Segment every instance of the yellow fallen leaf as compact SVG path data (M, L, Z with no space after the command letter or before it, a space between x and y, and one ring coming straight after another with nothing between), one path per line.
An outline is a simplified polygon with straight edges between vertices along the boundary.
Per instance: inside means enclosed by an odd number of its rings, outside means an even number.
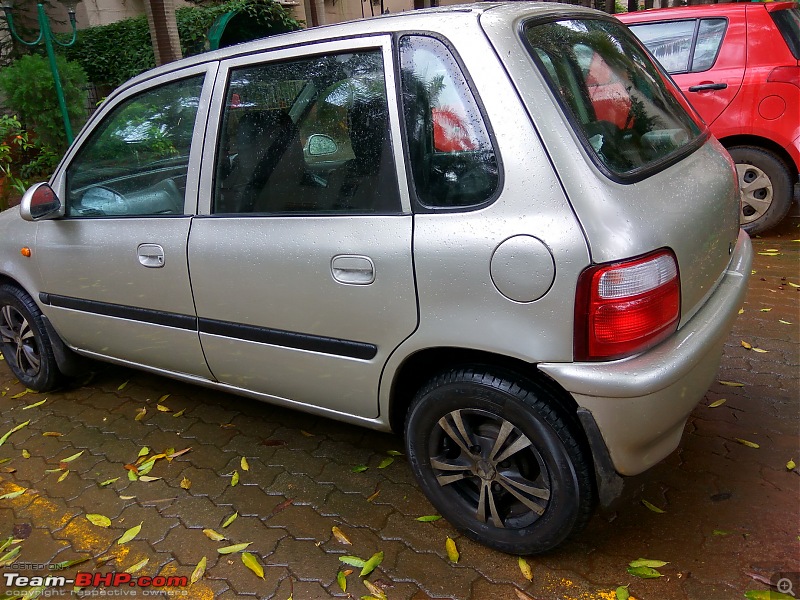
M238 516L238 510L231 515L227 518L225 520L222 524L222 528L227 528Z
M134 418L135 421L139 421L146 415L147 411L145 407L142 407L137 413L135 417Z
M118 386L117 390L120 391L121 391L128 385L129 381L126 381L124 382Z
M779 319L779 322L783 324L790 325L791 325L794 323L786 321L781 319Z
M249 464L246 458L247 457L241 457L240 464L241 467L243 471L249 471Z
M446 544L446 549L447 555L449 560L454 563L458 563L460 556L455 541L449 537L447 537Z
M31 457L31 455L29 451L25 449L22 449L22 453L21 453L23 458L27 459Z
M139 458L144 457L149 454L150 450L149 447L145 446L143 447L142 447L138 453L137 457Z
M243 564L260 578L264 580L264 570L263 568L254 555L248 552L242 552L242 560Z
M759 444L744 439L738 438L734 438L735 441L739 443L748 447L756 449L760 448Z
M180 482L180 486L182 489L189 490L191 486L191 481L187 478L184 476Z
M733 387L744 387L744 384L736 382L724 381L719 380L719 383L726 386Z
M218 533L212 529L202 529L204 535L213 541L219 541L226 540L226 537Z
M183 415L186 409L184 408L177 412L172 415L174 417L179 417Z
M800 288L800 285L796 284L792 282L787 282L789 286L796 288Z
M660 514L666 513L665 512L665 511L646 500L642 498L642 504L647 508L653 512Z
M135 573L142 569L149 561L149 558L145 558L127 569L123 572L131 574Z
M342 531L339 527L333 525L332 530L333 534L340 543L347 545L351 545L351 541L349 539Z
M154 477L146 475L144 475L138 477L139 481L142 481L146 483L162 479L161 477Z
M308 437L314 437L314 434L304 430L300 430L300 432L303 436Z
M110 527L112 521L107 517L100 514L85 514L86 518L93 524L97 526L105 528Z
M369 591L372 596L370 596L376 600L387 600L387 597L383 590L365 578L362 582Z
M239 482L239 475L238 470L235 470L231 479L230 483L231 487L235 487Z
M63 474L58 478L57 482L63 482L66 478L69 475L70 471L68 468L67 470L65 470Z
M763 308L759 310L761 311L759 312L769 312L773 309L769 308Z
M142 521L140 524L129 529L125 531L123 535L117 540L116 545L122 545L134 539L138 534L141 530L143 523Z
M715 401L708 405L711 408L715 408L720 406L726 402L726 399L720 399Z
M244 550L254 542L245 542L247 543L242 543L220 548L216 549L219 554L228 554L237 553Z
M740 308L738 312L739 315L740 313L740 315L744 313L745 312L743 308Z
M746 349L752 349L752 345L751 344L747 342L742 340L740 345Z
M164 394L159 398L157 402L159 403L163 403L168 397L169 399L170 394Z
M770 351L759 348L752 348L753 351L757 353L767 353Z
M529 581L532 581L533 576L531 568L527 561L522 557L518 557L518 564L523 577Z
M786 466L787 470L791 471L795 469L797 465L793 459L790 459L786 464Z
M165 406L161 404L157 404L156 407L158 411L163 412L172 412L172 410L168 407Z
M190 585L197 582L203 575L205 571L207 562L207 557L203 556L196 566L191 575L190 580Z

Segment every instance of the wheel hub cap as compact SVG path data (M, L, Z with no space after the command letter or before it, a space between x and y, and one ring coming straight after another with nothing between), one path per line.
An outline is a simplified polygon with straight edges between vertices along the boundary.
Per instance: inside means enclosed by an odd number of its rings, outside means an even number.
M494 466L488 461L483 459L479 459L475 465L474 473L484 481L491 481L495 478L496 470Z

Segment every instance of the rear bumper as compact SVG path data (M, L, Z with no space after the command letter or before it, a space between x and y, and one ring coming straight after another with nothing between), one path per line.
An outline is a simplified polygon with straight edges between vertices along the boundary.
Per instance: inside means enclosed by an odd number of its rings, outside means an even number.
M599 429L613 465L617 472L623 475L637 475L663 459L677 447L689 414L705 394L717 373L724 343L744 298L751 269L752 249L748 235L741 230L729 267L719 286L700 311L673 336L644 354L618 361L598 363L541 363L538 368L555 380L574 397L579 406L589 411Z

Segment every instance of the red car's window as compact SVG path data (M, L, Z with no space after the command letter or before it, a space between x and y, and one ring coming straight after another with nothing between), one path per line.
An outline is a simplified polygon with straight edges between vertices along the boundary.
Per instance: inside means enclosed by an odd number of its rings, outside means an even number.
M565 108L574 127L583 137L591 155L613 176L623 180L635 180L649 169L654 168L677 156L701 135L701 130L682 103L680 93L640 47L625 26L615 21L598 20L570 20L541 23L530 22L525 25L524 33L531 55L540 66L553 91Z
M770 13L775 23L782 35L795 58L800 60L800 8L787 9L777 10Z

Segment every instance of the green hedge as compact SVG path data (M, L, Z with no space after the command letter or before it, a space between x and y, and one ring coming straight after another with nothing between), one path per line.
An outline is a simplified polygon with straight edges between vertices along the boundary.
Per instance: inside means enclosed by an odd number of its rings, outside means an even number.
M97 26L79 30L76 44L65 51L68 58L78 62L84 69L93 84L103 87L116 87L132 77L155 66L154 58L146 16L142 15L107 25ZM210 7L184 7L176 11L178 30L184 57L206 51L206 35L214 20L220 15L232 10L240 10L246 13L251 21L259 24L271 34L295 30L301 28L301 23L294 19L286 9L272 0L232 0Z

